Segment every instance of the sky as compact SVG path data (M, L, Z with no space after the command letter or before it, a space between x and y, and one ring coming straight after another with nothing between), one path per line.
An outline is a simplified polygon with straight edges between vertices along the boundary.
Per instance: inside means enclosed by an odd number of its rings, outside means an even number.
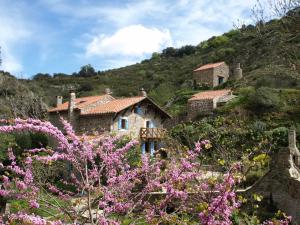
M167 47L178 47L189 44L195 45L215 35L219 35L230 30L237 21L251 23L251 9L257 0L0 0L0 40L2 64L0 70L5 70L20 78L29 78L40 72L52 74L60 72L70 74L74 72L78 72L83 65L90 64L97 70L105 70L137 63L146 58L150 58L153 52L160 52Z

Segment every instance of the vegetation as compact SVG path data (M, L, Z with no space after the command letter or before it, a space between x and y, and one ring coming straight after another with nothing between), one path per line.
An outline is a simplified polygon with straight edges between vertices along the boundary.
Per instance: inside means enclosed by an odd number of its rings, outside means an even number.
M187 45L177 49L172 47L166 48L160 53L153 53L151 58L131 66L105 71L97 71L90 65L81 66L80 71L69 74L58 73L53 75L38 73L30 80L18 80L8 73L0 72L0 118L26 117L45 118L46 105L51 106L55 103L55 95L62 95L66 100L70 88L75 88L78 96L94 95L103 93L105 88L110 87L116 96L129 96L136 95L140 87L144 87L151 98L177 118L185 118L187 101L194 93L202 91L193 85L192 70L205 63L224 61L230 65L240 61L245 76L239 81L232 80L217 88L232 88L237 96L234 100L215 111L213 115L204 117L200 115L193 121L183 121L170 129L170 143L181 147L177 161L161 167L153 161L146 162L139 154L138 149L130 145L130 152L127 145L129 140L122 140L116 144L111 139L107 145L98 144L103 148L98 152L85 140L79 140L67 126L68 138L59 133L59 142L67 152L59 158L47 147L48 139L39 133L27 132L20 134L5 132L0 137L0 158L5 167L14 162L14 156L7 157L4 150L8 148L16 155L18 163L29 158L35 162L27 164L34 167L28 173L36 176L38 182L26 181L26 189L22 190L23 174L17 174L18 169L11 174L0 174L14 194L24 194L25 199L12 201L12 214L21 211L25 213L8 219L17 223L24 219L28 221L35 220L27 213L34 213L38 216L49 216L50 220L60 220L68 222L76 220L94 223L92 210L104 210L103 222L114 221L130 224L136 222L174 224L181 222L197 223L209 220L215 222L225 215L215 215L208 206L216 203L217 197L223 198L225 194L208 200L201 198L193 209L181 208L186 199L182 198L189 191L194 180L189 177L170 178L174 172L174 165L187 169L192 165L179 158L190 157L191 152L186 149L197 149L197 143L204 143L196 162L203 165L209 164L223 171L229 171L232 164L238 161L242 162L247 171L239 187L246 187L252 184L268 170L270 157L281 147L287 145L287 131L293 125L300 134L300 55L297 47L300 43L299 28L299 9L295 9L280 19L275 19L268 22L258 20L256 25L243 26L202 42L196 46ZM241 203L246 200L237 198L233 190L234 183L212 179L206 181L212 192L218 187L229 188L232 194L222 207L230 211L230 216L225 218L236 224L259 224L264 218L270 218L277 209L263 208L257 210L258 205L264 202L259 195L253 196L245 206L248 210L238 209L236 202ZM138 209L139 214L129 210L128 206L135 207L132 196L141 202L136 190L146 196L145 185L149 185L151 191L167 189L169 197L182 203L179 213L173 213L169 200L164 199L154 204L147 202ZM61 168L65 168L61 161L65 160L86 176L81 180L74 175L73 185L63 181ZM119 163L120 169L115 177L108 172L114 159ZM39 120L38 126L45 125L48 129L46 133L55 136L58 131ZM140 177L141 171L155 169L156 176ZM93 197L73 203L67 201L83 195ZM88 216L82 216L82 212L75 208L81 204L85 205ZM4 184L0 192L2 197L10 196ZM27 149L36 148L36 154L28 155ZM279 220L286 217L280 212L275 217ZM109 159L105 158L101 151L111 154ZM108 168L99 172L98 164ZM118 153L124 150L121 155L113 155L110 149ZM23 127L31 121L19 122ZM91 176L96 171L99 177ZM69 197L65 202L60 197ZM83 163L73 165L77 160ZM125 193L123 187L131 191ZM80 189L73 187L75 182ZM142 167L149 164L150 169ZM55 185L50 188L44 184ZM79 156L73 153L79 150ZM84 174L87 169L91 174ZM201 191L204 186L197 186ZM131 181L127 176L133 176ZM28 196L34 200L30 202ZM127 171L130 166L133 170Z
M84 138L77 137L69 124L63 120L66 136L50 123L32 119L24 120L17 119L9 124L0 127L0 132L5 134L15 132L34 132L41 131L57 141L59 150L42 148L28 150L23 160L18 162L13 151L8 149L8 163L1 166L3 184L0 188L0 197L7 200L12 201L13 209L11 213L1 217L1 223L18 224L47 224L60 225L69 223L114 224L121 224L125 223L138 224L142 221L146 224L232 224L233 215L238 212L241 203L235 192L235 187L240 179L240 164L233 164L228 172L219 177L206 178L201 176L199 156L202 151L210 148L208 141L197 142L193 150L182 151L180 157L174 157L168 162L158 159L151 159L149 155L142 156L142 165L130 166L125 157L126 153L137 143L133 141L120 143L116 138L110 137L106 139L89 141ZM61 179L64 185L61 190L58 183L53 183L49 180L40 181L35 172L35 162L41 163L45 168L39 167L43 170L60 160L64 165L70 167ZM279 219L274 219L274 222L285 225L289 224L290 218L282 214ZM254 160L260 162L264 160L258 157ZM159 196L155 196L156 192L160 192ZM73 186L71 190L66 185ZM265 223L272 224L271 220ZM242 219L238 216L235 220ZM260 196L256 196L256 201Z

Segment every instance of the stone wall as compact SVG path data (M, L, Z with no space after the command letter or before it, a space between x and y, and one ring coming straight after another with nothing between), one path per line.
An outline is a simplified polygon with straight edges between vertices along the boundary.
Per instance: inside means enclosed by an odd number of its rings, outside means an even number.
M93 135L100 134L104 132L110 132L113 119L113 114L104 114L102 115L95 115L83 116L79 117L79 118L77 122L77 130L76 130L78 134L84 134L82 133Z
M207 114L212 112L215 107L214 100L212 99L204 99L202 100L192 100L188 101L188 110L187 108L188 114L188 119L194 119L197 115L202 114Z
M222 77L224 78L224 82L226 82L228 80L229 76L229 67L225 64L223 64L219 66L215 68L214 67L213 74L213 87L218 86L219 84L219 82L218 77Z
M213 69L209 69L207 70L203 70L194 72L193 77L193 78L196 82L198 85L205 86L213 86L214 84L213 80L213 76L214 72Z
M111 130L113 132L115 132L122 135L128 135L132 137L133 138L139 138L140 129L146 127L146 121L149 120L154 124L154 127L158 128L162 128L163 126L162 121L160 117L155 112L145 105L141 105L142 113L139 113L139 114L129 110L123 115L123 113L116 117L116 118L113 122L113 124ZM124 118L128 119L128 130L123 130L118 128L118 124L119 118Z

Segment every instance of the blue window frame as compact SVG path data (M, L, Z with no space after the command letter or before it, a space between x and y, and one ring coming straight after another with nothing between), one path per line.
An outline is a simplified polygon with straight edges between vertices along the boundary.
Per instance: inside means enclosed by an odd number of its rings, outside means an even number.
M129 129L129 125L128 118L120 117L118 121L118 129L121 130L127 130Z

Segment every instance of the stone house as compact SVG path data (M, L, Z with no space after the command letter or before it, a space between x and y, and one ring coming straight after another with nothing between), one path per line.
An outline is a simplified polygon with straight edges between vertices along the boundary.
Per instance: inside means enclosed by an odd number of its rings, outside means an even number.
M197 85L213 87L215 87L224 83L228 80L229 76L229 66L224 62L219 62L217 63L213 63L204 65L194 70L193 77L194 80Z
M187 109L188 119L194 119L197 115L202 114L209 114L213 112L213 110L231 100L235 97L232 93L232 91L228 89L224 90L215 90L203 91L196 94L191 97L188 101Z
M57 107L48 110L49 117L49 121L62 130L62 125L59 118L62 117L68 120L72 125L75 131L78 135L85 134L97 136L106 133L114 133L120 135L128 135L131 137L140 141L143 153L148 152L152 154L160 148L161 142L166 130L164 129L164 125L165 120L169 119L170 115L161 108L148 97L146 93L142 88L139 96L124 98L114 98L108 88L105 94L97 96L93 96L77 98L74 91L70 91L69 101L63 103L61 95L57 97Z

